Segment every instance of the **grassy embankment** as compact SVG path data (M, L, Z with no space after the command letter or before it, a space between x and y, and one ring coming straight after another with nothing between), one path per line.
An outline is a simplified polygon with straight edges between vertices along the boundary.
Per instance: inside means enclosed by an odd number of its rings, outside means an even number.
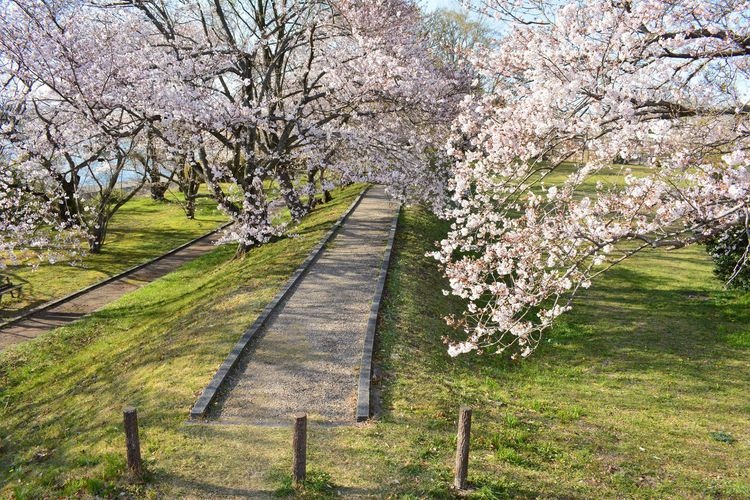
M11 277L13 282L23 284L23 292L20 298L3 297L0 318L14 316L27 309L66 295L154 258L215 228L228 219L216 209L216 203L206 198L200 198L197 203L195 220L187 219L178 201L182 196L171 192L167 194L168 202L155 202L146 194L134 197L117 212L110 223L106 241L101 253L88 255L78 262L72 263L41 264L36 269L26 266L13 268L3 273Z
M708 496L747 497L750 493L750 404L747 394L750 372L750 294L724 291L711 274L711 264L701 246L671 253L655 251L641 254L603 276L577 300L574 310L561 318L541 350L525 362L513 363L496 358L471 355L449 360L439 339L452 333L438 319L448 311L460 309L460 303L449 297L424 292L445 287L425 253L447 227L421 211L411 210L403 217L382 325L380 358L386 368L385 414L381 450L387 457L399 457L391 466L390 476L400 482L391 491L407 494L437 496L448 493L456 411L462 402L475 408L471 475L476 497L531 496L576 497L663 497Z
M516 364L494 357L448 357L440 338L451 333L440 318L462 304L438 292L445 286L433 261L424 255L445 232L447 226L417 208L403 213L381 318L377 359L383 368L384 414L379 421L358 426L311 428L309 466L314 471L313 496L334 493L375 497L450 497L456 412L462 403L475 408L470 474L473 497L538 496L573 497L661 497L708 496L747 497L750 493L750 402L746 396L750 372L750 295L722 291L701 247L670 254L644 253L602 277L550 333L548 343L530 359ZM349 204L355 192L350 189L330 206L320 208L300 227L298 238L278 241L255 250L242 261L230 261L231 249L221 248L80 322L0 355L0 480L6 484L0 494L32 496L84 493L113 494L123 488L135 494L160 493L168 497L247 496L288 492L290 429L233 425L197 425L185 423L187 411L243 328L248 325L328 226ZM121 477L124 467L120 409L126 404L138 405L141 421L141 441L151 481L145 485L127 485Z
M712 265L702 246L672 252L646 251L603 275L577 299L574 310L560 318L541 349L528 360L516 363L490 356L469 355L450 361L439 339L455 334L438 319L451 311L460 312L460 301L425 291L446 288L430 259L423 255L447 232L447 225L416 209L403 216L380 331L380 359L385 368L385 417L381 427L399 438L380 447L388 456L401 455L391 466L390 477L399 482L389 491L407 495L448 497L456 415L461 403L475 408L471 475L475 497L536 496L592 498L718 496L744 498L750 496L750 320L750 293L726 292L712 274ZM588 180L582 194L588 194L597 180L609 185L621 182L617 168ZM548 181L557 184L570 169L563 169ZM629 166L637 176L647 173L642 167Z
M240 443L262 448L259 442L251 443L245 435L185 424L188 410L236 340L360 191L359 185L335 192L334 201L315 210L296 230L297 237L281 239L251 251L243 260L232 259L235 248L227 245L195 260L171 274L128 295L80 321L0 353L0 496L32 497L83 494L109 495L126 485L120 480L125 467L122 453L121 408L128 403L139 407L144 457L156 481L187 487L211 467L204 460L204 453L214 453L234 462L239 457L223 455ZM144 487L134 486L131 491L138 495Z

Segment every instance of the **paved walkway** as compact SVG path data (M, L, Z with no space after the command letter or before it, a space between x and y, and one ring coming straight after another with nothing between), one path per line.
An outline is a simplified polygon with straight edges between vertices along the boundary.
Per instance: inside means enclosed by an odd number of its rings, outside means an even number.
M219 235L208 235L177 252L123 276L118 279L89 291L70 300L48 309L33 314L16 323L0 329L0 350L14 344L31 339L45 332L74 321L101 308L125 294L135 290L171 272L181 265L213 250Z
M358 375L367 323L392 220L398 206L389 200L382 187L378 186L370 190L299 284L293 293L271 318L245 354L238 369L229 381L228 390L211 417L221 423L266 424L288 423L293 413L306 412L311 419L334 423L349 423L353 421L356 407Z

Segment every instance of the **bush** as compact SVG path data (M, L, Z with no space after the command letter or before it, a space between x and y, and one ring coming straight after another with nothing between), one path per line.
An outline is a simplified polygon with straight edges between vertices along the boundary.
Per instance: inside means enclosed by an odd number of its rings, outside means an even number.
M726 283L728 287L744 290L750 290L750 265L744 264L735 277L730 281L742 259L744 259L748 244L748 231L744 225L738 225L713 238L707 242L707 250L713 259L715 265L714 274L720 279Z

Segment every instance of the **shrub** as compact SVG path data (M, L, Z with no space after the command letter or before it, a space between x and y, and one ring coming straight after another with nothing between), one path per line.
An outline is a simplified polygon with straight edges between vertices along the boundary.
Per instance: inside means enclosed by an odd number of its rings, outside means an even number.
M713 259L715 266L714 272L717 277L726 283L728 287L745 290L750 290L750 266L742 262L745 258L748 246L748 229L743 225L738 225L713 238L707 242L707 250ZM737 271L738 266L742 267Z

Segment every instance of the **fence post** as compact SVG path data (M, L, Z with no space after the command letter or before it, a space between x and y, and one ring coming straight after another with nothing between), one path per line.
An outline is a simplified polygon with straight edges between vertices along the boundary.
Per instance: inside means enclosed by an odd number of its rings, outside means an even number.
M472 410L467 407L461 407L459 414L455 472L454 487L459 490L465 490L467 486L468 464L470 443L471 421Z
M295 416L293 440L293 482L298 486L304 482L306 475L306 459L307 437L307 414L299 414Z
M123 412L124 422L124 427L126 438L127 462L127 466L130 476L134 479L140 479L142 475L142 465L139 438L137 412L136 408L132 407L126 407Z

